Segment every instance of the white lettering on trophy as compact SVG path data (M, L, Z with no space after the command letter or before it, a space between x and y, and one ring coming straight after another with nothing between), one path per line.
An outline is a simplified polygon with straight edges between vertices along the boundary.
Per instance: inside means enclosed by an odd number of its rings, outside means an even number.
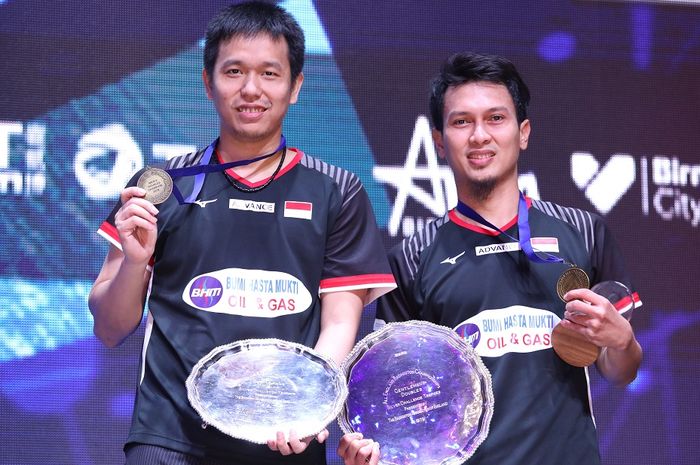
M446 407L449 402L439 402L438 398L441 393L440 384L434 376L420 370L414 369L405 371L391 377L383 394L383 400L388 416L388 421L392 423L409 418L412 424L426 422L428 413L432 411ZM429 402L434 399L433 403Z

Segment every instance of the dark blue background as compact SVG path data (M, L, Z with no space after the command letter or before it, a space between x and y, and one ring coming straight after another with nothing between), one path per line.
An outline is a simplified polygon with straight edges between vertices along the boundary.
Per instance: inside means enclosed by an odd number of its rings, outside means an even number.
M408 230L389 231L388 224L399 188L416 187L437 197L431 178L418 179L405 170L395 185L383 182L374 167L403 169L419 117L426 115L428 82L444 58L454 51L473 50L505 55L515 62L534 94L530 110L533 132L528 150L522 154L520 170L535 177L540 198L595 211L595 202L572 180L572 153L590 152L603 167L616 153L634 161L635 178L605 217L622 248L645 306L634 313L633 324L646 354L638 380L624 390L611 388L591 370L595 409L604 464L697 463L700 395L694 381L700 365L700 336L698 225L680 217L663 218L650 201L661 187L653 182L652 158L662 156L692 167L700 165L700 6L685 4L659 6L649 2L543 1L534 2L374 1L333 2L295 0L283 2L307 29L309 45L301 101L292 108L284 129L290 144L358 173L365 184L389 247ZM95 199L75 174L75 160L83 136L116 124L133 138L143 164L156 162L153 144L206 145L217 132L217 119L201 85L201 39L208 19L227 1L126 2L0 0L0 129L16 122L22 129L8 137L6 166L0 165L0 175L43 172L47 184L37 192L0 187L0 464L114 464L122 462L121 447L128 429L143 332L142 327L118 349L106 350L93 338L86 298L108 246L95 232L118 196ZM43 168L32 167L27 154L35 146L28 135L31 124L43 126ZM409 195L401 217L425 220L436 216L423 199ZM96 174L108 172L119 157L118 149L86 164ZM676 194L700 201L700 185L670 185ZM429 163L430 149L421 148L418 165ZM370 329L373 312L370 307L363 322L363 333ZM335 429L328 455L334 456ZM605 186L615 196L615 182ZM317 17L324 29L312 28Z

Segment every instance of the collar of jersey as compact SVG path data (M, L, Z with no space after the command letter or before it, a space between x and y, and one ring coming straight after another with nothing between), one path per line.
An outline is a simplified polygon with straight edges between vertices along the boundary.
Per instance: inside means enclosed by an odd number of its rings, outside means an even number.
M501 234L497 231L485 228L481 226L466 222L457 215L456 209L449 210L449 220L459 226L481 234L492 236L497 236ZM517 213L516 216L504 225L503 226L499 226L501 230L506 231L512 227L517 223ZM531 197L525 197L528 209L531 207Z
M236 173L233 168L229 168L224 172L234 179L234 180L249 187L253 188L262 185L269 180L269 178L265 178L256 182L251 182ZM284 167L276 174L275 179L277 179L289 171L300 162L303 153L301 150L294 148L288 148L288 150L294 154L292 161ZM217 150L214 153L216 163L221 163Z

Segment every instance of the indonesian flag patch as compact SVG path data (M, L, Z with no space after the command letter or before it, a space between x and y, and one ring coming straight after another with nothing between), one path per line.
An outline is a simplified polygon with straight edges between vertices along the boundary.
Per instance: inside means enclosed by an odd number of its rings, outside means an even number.
M311 202L289 201L285 201L284 206L284 217L311 220L312 218L312 206L313 206Z

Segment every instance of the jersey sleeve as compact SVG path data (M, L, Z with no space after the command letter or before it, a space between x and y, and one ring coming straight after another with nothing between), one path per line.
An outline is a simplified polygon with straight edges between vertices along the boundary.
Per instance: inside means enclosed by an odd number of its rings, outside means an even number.
M620 313L625 313L631 309L640 307L642 303L624 263L624 258L610 230L604 221L598 215L593 215L594 233L595 244L591 252L591 262L593 275L591 280L593 285L607 281L616 281L625 285L630 292L626 295L619 295L615 293L605 296L613 303Z
M415 300L414 286L415 266L417 257L410 256L409 238L392 248L388 256L391 269L397 284L397 288L379 298L377 305L375 328L391 322L401 322L410 320L419 319L418 310L419 306Z
M120 250L122 249L115 223L115 218L116 214L122 205L121 201L117 200L116 204L108 216L102 223L98 229L97 233L108 241L114 246ZM142 168L129 180L125 188L135 186L139 177L147 168Z
M330 226L326 244L325 257L320 288L320 293L365 289L369 291L364 303L366 305L397 286L387 261L381 235L375 219L369 199L359 180L353 175L352 181L341 196L339 210Z

